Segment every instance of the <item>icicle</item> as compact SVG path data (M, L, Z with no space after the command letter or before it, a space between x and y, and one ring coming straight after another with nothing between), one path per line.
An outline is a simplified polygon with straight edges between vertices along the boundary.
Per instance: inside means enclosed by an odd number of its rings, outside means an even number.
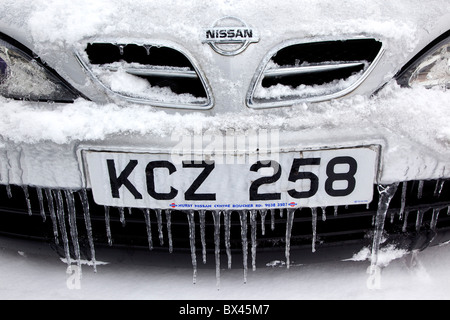
M294 218L295 209L288 209L287 212L286 231L286 245L285 249L286 265L287 269L291 268L290 267L290 246L292 229Z
M284 209L279 209L280 218L283 218Z
M334 206L334 216L337 217L338 213L338 206Z
M69 228L72 241L72 245L74 249L75 256L79 270L81 270L81 255L79 243L78 231L77 226L75 206L75 202L73 192L69 190L65 190L65 194L68 213Z
M112 246L112 238L110 224L110 216L109 211L110 213L110 207L106 206L104 206L105 216L105 220L106 230L108 245L111 246Z
M144 209L144 215L146 226L148 243L149 247L150 250L154 250L153 249L152 232L151 229L150 210L148 209Z
M169 250L170 253L174 252L173 251L172 230L171 232L171 212L168 210L165 211L166 215L166 222L168 234Z
M118 49L119 47L119 52L121 56L124 54L124 49L126 45L122 44L117 44Z
M205 230L206 226L205 225L205 212L204 210L200 210L199 212L200 222L200 232L202 248L202 258L203 264L206 264L206 255L207 257L206 249Z
M32 215L31 202L29 196L29 194L28 187L24 185L23 187L22 185L22 187L25 197L28 210L28 215L30 216Z
M44 223L46 220L46 216L45 212L44 205L43 193L42 188L37 187L36 189L39 202L40 212L42 218Z
M128 214L131 215L132 215L132 207L128 207L127 210L128 208Z
M216 277L216 284L217 288L220 288L220 218L221 212L219 211L213 211L214 227L214 233L215 253L215 257Z
M366 210L369 210L370 206L370 203L367 203L366 206Z
M447 215L450 215L450 206L448 206L447 211Z
M143 45L143 46L146 50L147 56L151 55L150 54L150 51L152 47L151 45Z
M257 239L257 221L256 223L257 211L253 209L250 213L251 234L251 246L252 266L252 270L255 271L256 269L256 259Z
M64 204L62 195L60 190L56 190L55 192L56 200L56 204L58 221L61 234L63 240L63 244L65 255L66 261L69 267L71 264L71 260L69 246L69 242L66 227L65 221Z
M322 211L322 221L326 221L326 207L321 207Z
M312 230L313 234L312 243L312 252L314 252L316 251L315 246L317 234L317 229L316 231L317 225L317 208L311 208L312 216Z
M275 229L275 215L274 210L270 210L271 216L271 230L274 231Z
M12 192L11 187L8 183L8 185L6 185L6 189L8 198L11 199L12 197Z
M407 183L408 185L407 181L403 181L405 182L402 182L402 187L401 202L401 206L399 214L400 218L398 219L402 220L403 218L404 210L405 212L406 201Z
M86 189L82 189L79 193L80 199L82 203L84 216L85 225L87 233L88 239L91 255L91 261L93 265L94 272L97 272L96 264L95 251L93 236L92 229L91 219L90 214L88 197Z
M384 186L380 184L378 188L379 194L379 199L377 212L376 217L375 225L375 229L372 248L371 259L371 265L369 271L369 281L373 281L378 273L379 272L378 257L383 234L386 215L388 211L390 202L395 194L398 187L399 183L395 183L393 184Z
M225 235L225 245L228 261L228 269L231 269L232 260L231 251L230 237L231 227L231 212L229 211L225 211L224 214Z
M120 216L120 222L121 222L123 227L125 227L126 223L124 211L124 208L122 207L118 207L119 212Z
M435 189L434 192L434 196L436 197L440 197L442 191L444 186L445 180L438 179L436 183Z
M247 211L240 211L239 213L240 217L241 229L241 234L242 248L243 258L244 278L244 283L248 282L247 281L248 260L248 247L247 232L248 228L247 223Z
M416 231L418 232L420 229L421 228L424 214L428 209L420 209L417 211L416 224Z
M260 211L261 221L261 234L264 235L265 235L265 219L267 214L267 210L262 210Z
M162 211L161 209L157 209L156 212L157 218L158 230L160 245L163 246L164 244L163 230L162 217Z
M430 224L430 228L432 231L436 231L437 222L441 208L434 208L433 210L432 219Z
M422 198L423 192L424 181L422 179L420 182L419 180L418 189L417 198L420 199Z
M395 216L395 212L393 209L390 214L390 223L393 224L394 222Z
M194 285L196 283L197 273L197 262L196 257L195 236L195 228L194 215L194 211L192 210L188 212L187 211L187 215L189 227L189 234L191 253L191 257L193 269L193 281Z
M402 228L402 232L406 232L407 230L407 222L409 214L409 210L406 210L404 214L404 220Z
M52 222L54 238L55 238L55 244L59 244L58 233L58 227L57 220L54 207L54 204L52 192L50 189L45 189L45 192L47 200L49 211Z

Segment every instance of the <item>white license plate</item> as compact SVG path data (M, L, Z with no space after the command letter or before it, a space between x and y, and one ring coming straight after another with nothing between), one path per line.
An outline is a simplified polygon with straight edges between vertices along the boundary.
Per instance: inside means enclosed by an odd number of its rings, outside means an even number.
M190 210L227 210L316 207L370 203L373 196L373 187L377 168L378 148L374 147L351 148L279 153L267 157L255 158L248 155L227 157L227 161L209 155L203 159L180 160L168 154L87 151L83 152L90 184L92 188L94 199L97 204L110 206Z

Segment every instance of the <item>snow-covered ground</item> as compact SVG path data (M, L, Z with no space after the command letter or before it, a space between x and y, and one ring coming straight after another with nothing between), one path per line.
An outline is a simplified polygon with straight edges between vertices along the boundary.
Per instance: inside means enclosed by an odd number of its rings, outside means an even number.
M249 270L247 283L243 283L243 273L237 261L230 270L223 267L221 271L220 286L216 284L215 267L207 265L199 267L196 285L192 281L192 270L188 254L178 262L175 254L160 255L153 252L124 252L118 255L112 255L108 261L102 259L102 252L98 253L97 259L108 264L98 264L96 274L89 265L82 265L82 275L80 283L76 278L77 272L76 267L67 273L67 265L55 255L43 250L37 254L35 249L27 252L25 245L23 250L0 249L0 299L93 299L200 300L264 300L343 299L347 300L358 299L450 299L450 245L429 248L419 253L414 267L409 267L410 255L391 261L382 272L380 289L368 289L367 284L368 275L366 272L369 265L368 261L344 261L322 262L300 265L293 264L289 270L284 267L259 267L254 271Z

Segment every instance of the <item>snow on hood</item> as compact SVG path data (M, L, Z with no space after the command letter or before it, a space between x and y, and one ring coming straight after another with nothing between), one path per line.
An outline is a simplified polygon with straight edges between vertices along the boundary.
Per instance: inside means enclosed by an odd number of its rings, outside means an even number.
M110 35L117 37L134 37L165 34L169 34L178 39L190 41L194 37L204 28L209 26L218 19L228 15L240 17L250 25L257 27L263 38L276 38L281 34L288 37L313 37L348 34L362 34L379 35L395 41L405 49L412 50L416 42L418 29L430 30L438 19L450 11L449 6L443 1L422 1L350 0L343 1L323 0L318 1L296 0L285 0L276 2L269 0L257 0L241 1L227 0L223 1L175 0L101 0L93 1L83 0L72 2L57 0L37 0L32 2L21 0L3 0L2 5L3 14L0 19L5 25L17 25L24 29L31 39L29 41L35 43L43 51L53 46L71 46L86 38Z

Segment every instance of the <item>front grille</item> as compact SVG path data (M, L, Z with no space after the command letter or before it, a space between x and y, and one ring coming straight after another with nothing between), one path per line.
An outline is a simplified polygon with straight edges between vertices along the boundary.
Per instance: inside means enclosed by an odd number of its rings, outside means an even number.
M128 101L151 104L156 106L169 107L209 108L212 104L211 95L204 79L187 55L183 53L178 49L166 46L147 44L88 43L85 52L87 59L82 54L78 55L80 62L102 86L106 88L108 92Z
M339 41L327 41L307 43L296 43L288 45L276 50L269 55L269 59L263 63L262 71L254 81L254 85L249 95L248 102L251 107L267 107L282 106L301 102L322 101L342 96L352 91L363 81L383 52L381 42L374 39L351 39Z
M210 211L193 212L194 223L189 223L190 213L173 210L160 211L131 208L112 208L100 206L93 203L91 192L79 191L43 190L38 188L11 186L0 186L1 210L0 234L47 240L62 251L64 231L69 235L73 232L73 224L69 218L76 217L76 228L78 240L82 251L86 257L90 257L90 240L97 246L105 245L150 248L154 250L187 251L191 249L191 227L195 229L195 247L205 252L214 250L218 222L220 222L220 246L230 251L242 251L243 229L245 238L252 241L258 250L281 249L286 245L286 231L290 221L288 218L292 211L280 210L264 211L222 212L219 217ZM450 229L450 218L448 210L450 206L450 182L440 181L411 181L400 184L387 213L384 231L390 238L408 249L427 246L439 230ZM370 242L374 227L374 223L378 205L377 190L374 191L375 197L370 205L359 205L319 208L306 208L298 209L294 212L290 242L291 247L311 247L314 251L329 245L351 243ZM75 211L71 212L71 197L73 197ZM86 203L89 207L89 216L86 216ZM61 226L61 213L64 217L65 223ZM82 202L86 195L89 202Z

